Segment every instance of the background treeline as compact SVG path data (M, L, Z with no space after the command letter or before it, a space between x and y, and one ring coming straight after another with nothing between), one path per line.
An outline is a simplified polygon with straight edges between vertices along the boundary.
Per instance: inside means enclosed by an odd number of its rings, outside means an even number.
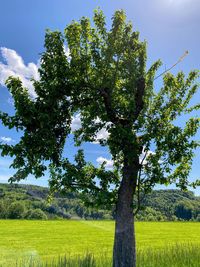
M0 184L0 219L65 219L113 219L115 215L114 209L107 210L103 209L96 209L85 207L78 194L69 192L64 196L57 194L50 204L47 200L48 192L47 188L32 185L4 184ZM178 190L157 190L146 196L141 204L147 207L139 212L136 217L137 220L142 221L200 221L200 197L196 197L192 192L182 192Z

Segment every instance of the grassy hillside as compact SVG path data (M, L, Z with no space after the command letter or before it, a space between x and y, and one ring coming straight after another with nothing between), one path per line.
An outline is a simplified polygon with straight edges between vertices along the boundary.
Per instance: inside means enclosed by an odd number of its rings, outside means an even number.
M0 264L4 263L8 264L2 266L7 266L10 261L22 258L27 258L31 256L35 259L48 259L56 257L66 254L68 256L83 255L87 252L91 253L97 258L106 255L110 258L112 254L113 239L114 231L114 221L72 221L74 220L66 221L41 221L7 220L0 220ZM183 245L188 244L200 247L200 223L176 222L136 222L136 233L137 247L139 251L147 251L150 249L154 251L161 250L165 250L169 246Z
M59 219L63 218L68 219L113 219L115 214L113 207L109 210L101 209L93 209L85 207L79 195L68 191L64 196L57 194L51 203L47 203L48 190L47 188L30 185L20 185L0 184L0 219ZM183 220L187 221L191 220L196 221L200 221L200 198L194 196L193 192L182 192L178 190L161 190L157 191L154 191L143 199L142 206L147 208L142 210L141 210L137 216L137 220L142 221L170 221Z

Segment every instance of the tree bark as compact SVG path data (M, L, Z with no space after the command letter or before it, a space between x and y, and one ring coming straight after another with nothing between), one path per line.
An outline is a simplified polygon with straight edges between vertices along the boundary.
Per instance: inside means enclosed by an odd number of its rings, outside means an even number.
M133 199L136 187L137 180L138 168L139 158L137 160L131 163L126 160L124 161L123 176L119 190L118 195L118 201L116 207L116 211L115 234L113 254L113 267L136 267L136 257L135 234L134 227L133 204Z

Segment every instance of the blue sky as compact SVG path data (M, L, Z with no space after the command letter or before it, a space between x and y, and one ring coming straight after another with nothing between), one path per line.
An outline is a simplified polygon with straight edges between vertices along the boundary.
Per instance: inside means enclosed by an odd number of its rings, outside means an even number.
M187 49L190 54L177 66L173 70L174 73L181 70L187 73L190 69L199 69L200 57L199 47L200 41L200 15L199 17L200 4L200 0L90 0L75 0L71 1L67 0L32 0L28 1L22 0L1 0L0 33L0 110L8 112L12 115L13 111L12 100L4 84L5 79L10 75L14 74L20 76L24 83L33 95L31 84L29 80L32 76L37 78L37 70L40 54L44 49L43 45L44 39L45 29L58 30L63 31L66 25L74 19L76 20L83 16L92 17L93 11L96 7L100 7L105 13L109 27L111 17L116 9L124 9L127 15L127 19L132 21L135 29L140 31L140 38L148 41L148 65L160 58L164 66L160 69L160 73L175 63ZM97 144L86 144L84 147L88 160L96 164L100 163L104 158L110 160L110 156L108 152L104 147L103 149ZM9 167L11 160L7 158L0 157L0 182L5 182L13 172ZM0 137L1 141L13 144L19 140L19 135L14 131L10 131L4 128L0 124ZM197 150L190 179L199 178L199 174L200 150ZM47 185L47 176L37 181L32 177L25 182L43 185ZM68 151L68 155L71 159L75 151L72 145L72 138L68 142L71 147ZM200 101L200 92L195 96L195 101ZM78 117L74 119L74 128L79 122ZM157 81L158 88L162 81ZM113 163L108 160L109 167ZM199 188L196 193L200 194ZM197 137L199 140L200 132ZM103 135L106 133L99 133Z

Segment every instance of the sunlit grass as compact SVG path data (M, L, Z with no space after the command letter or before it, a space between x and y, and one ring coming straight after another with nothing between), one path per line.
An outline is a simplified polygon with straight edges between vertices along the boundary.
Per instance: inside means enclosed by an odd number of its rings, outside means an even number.
M170 246L157 250L150 248L137 251L137 267L200 267L200 246L189 244L183 244L179 245ZM101 254L101 257L96 257L90 253L87 253L81 256L76 256L70 257L66 255L46 260L39 260L32 258L25 258L17 261L13 261L5 265L8 267L63 267L112 267L112 261L111 256L105 254ZM6 266L4 265L0 265L1 267Z
M78 256L81 261L85 254L90 255L94 258L96 264L101 264L95 266L104 266L98 261L103 259L106 261L111 262L114 231L114 221L34 221L26 221L0 220L0 266L16 266L13 262L21 264L21 260L26 261L31 259L34 263L43 261L48 262L53 259L57 261L59 255L64 257L69 260L75 259L76 262ZM159 257L166 260L166 256L169 260L173 250L168 251L170 247L189 243L190 247L183 246L179 250L180 258L187 260L189 248L193 247L190 259L195 261L199 257L200 249L200 223L158 222L138 222L136 225L136 234L138 253L138 262L141 260L139 267L150 267L155 265L144 265L145 255L147 255L147 261L151 256L151 262L155 257L155 264ZM200 266L195 264L186 266ZM57 267L55 262L53 266ZM26 267L27 265L21 265ZM174 265L175 267L180 265Z

